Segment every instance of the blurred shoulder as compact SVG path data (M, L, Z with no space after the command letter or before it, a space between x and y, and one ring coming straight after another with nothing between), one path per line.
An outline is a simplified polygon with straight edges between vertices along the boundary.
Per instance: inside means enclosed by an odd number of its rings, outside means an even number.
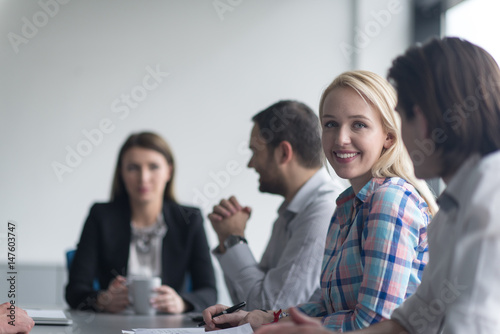
M324 199L331 200L333 197L334 201L346 188L339 180L331 176L325 168L321 168L317 173L314 177L315 177L315 184L314 195L320 199Z
M173 201L164 201L164 213L169 214L173 216L177 222L190 225L195 224L202 224L203 222L201 211L198 207L183 205Z
M128 208L128 204L120 202L112 201L110 202L96 202L92 204L90 211L92 213L105 213L124 210L124 209Z

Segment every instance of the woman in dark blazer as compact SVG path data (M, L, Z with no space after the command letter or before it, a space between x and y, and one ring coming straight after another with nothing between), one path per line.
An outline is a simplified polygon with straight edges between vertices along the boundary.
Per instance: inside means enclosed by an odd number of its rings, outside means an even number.
M70 269L69 282L66 288L66 299L71 308L86 309L115 313L124 310L129 304L126 277L141 276L161 276L162 286L157 289L157 296L151 302L158 311L170 313L181 313L189 311L200 311L216 302L216 294L215 279L201 214L199 209L180 205L176 203L173 191L175 165L172 153L166 142L156 134L146 132L130 135L120 150L113 182L111 202L94 204L85 223L75 256ZM102 290L95 291L92 284L97 279ZM184 286L186 281L190 281L192 286L188 288Z

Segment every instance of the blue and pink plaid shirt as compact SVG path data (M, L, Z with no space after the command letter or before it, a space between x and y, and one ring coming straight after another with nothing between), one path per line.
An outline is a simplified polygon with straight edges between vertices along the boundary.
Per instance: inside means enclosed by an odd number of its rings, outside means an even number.
M425 265L428 261L427 227L431 217L427 204L412 185L400 178L373 178L356 195L351 186L337 198L337 208L332 218L327 237L321 275L321 297L319 301L299 305L299 308L310 316L323 318L323 324L329 329L347 331L363 328L390 317L391 313L409 296L414 293L420 282Z

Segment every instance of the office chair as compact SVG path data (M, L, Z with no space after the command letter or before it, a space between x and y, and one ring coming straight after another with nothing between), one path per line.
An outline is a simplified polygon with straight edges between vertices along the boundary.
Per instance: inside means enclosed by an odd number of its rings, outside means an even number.
M69 271L73 262L74 257L76 253L76 251L77 250L73 249L66 252L66 261L68 273L69 273ZM99 291L100 290L100 286L99 282L97 278L95 278L93 282L93 288L95 291Z

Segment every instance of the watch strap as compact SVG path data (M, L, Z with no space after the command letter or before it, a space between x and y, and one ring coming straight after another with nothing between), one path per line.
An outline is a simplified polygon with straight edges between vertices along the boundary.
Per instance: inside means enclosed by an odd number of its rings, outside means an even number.
M243 243L247 244L247 240L243 237L238 235L230 235L223 243L225 248L228 249L236 245L237 244Z

